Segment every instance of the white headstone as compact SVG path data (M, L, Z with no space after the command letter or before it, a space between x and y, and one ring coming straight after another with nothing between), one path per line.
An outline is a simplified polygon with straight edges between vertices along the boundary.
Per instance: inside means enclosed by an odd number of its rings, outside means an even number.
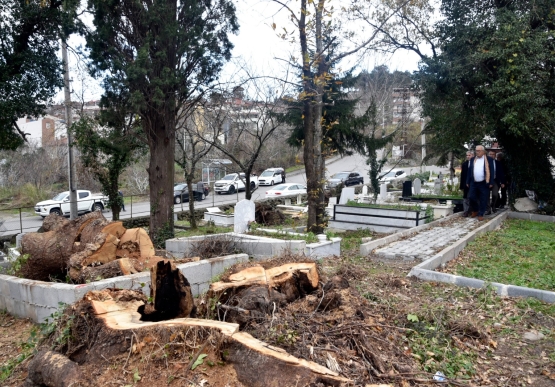
M380 186L380 199L385 200L387 199L387 183L382 183Z
M285 198L284 201L286 206L291 206L292 202L291 203L291 198Z
M363 185L362 190L362 194L364 195L368 195L368 187L365 185Z
M333 207L336 203L337 205L337 197L331 197L329 198L328 207Z
M234 233L243 233L247 231L249 222L255 221L255 205L253 201L249 200L243 199L236 204L234 212Z
M27 233L21 233L16 235L16 248L19 249L21 248L21 243L22 237Z
M421 181L419 178L415 178L413 182L414 194L417 195L421 194Z
M303 204L302 203L302 196L303 195L299 194L297 196L297 205Z
M354 200L355 198L355 191L354 187L346 187L342 189L342 190L340 199L339 204L345 204L350 200Z

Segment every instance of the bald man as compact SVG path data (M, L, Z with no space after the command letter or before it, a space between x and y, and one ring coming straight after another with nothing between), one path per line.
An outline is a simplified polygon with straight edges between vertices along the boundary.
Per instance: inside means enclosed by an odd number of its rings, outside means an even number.
M467 187L469 187L469 194L471 210L472 211L471 215L473 218L477 216L479 221L483 220L489 201L489 196L494 174L493 160L486 155L485 148L481 145L477 145L475 151L476 156L471 159L469 163L469 168L467 178Z

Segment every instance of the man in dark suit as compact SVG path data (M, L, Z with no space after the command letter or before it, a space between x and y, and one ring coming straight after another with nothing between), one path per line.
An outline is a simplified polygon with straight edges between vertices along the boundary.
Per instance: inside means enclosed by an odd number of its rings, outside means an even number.
M489 151L488 155L493 161L493 176L491 194L491 199L489 203L488 209L488 213L491 212L495 213L497 211L499 199L499 189L504 188L505 184L505 179L503 167L500 162L496 161L496 155L495 151Z
M470 200L468 196L469 191L469 187L467 185L467 181L469 165L470 160L474 155L474 151L466 151L466 160L462 163L461 167L460 184L459 186L460 190L463 190L463 216L467 218L470 214Z
M467 179L467 185L469 188L469 195L471 208L472 212L471 216L474 217L478 216L478 220L482 221L488 205L490 189L493 187L493 172L494 174L493 160L485 154L485 149L482 145L478 145L475 150L476 156L471 159L470 161Z

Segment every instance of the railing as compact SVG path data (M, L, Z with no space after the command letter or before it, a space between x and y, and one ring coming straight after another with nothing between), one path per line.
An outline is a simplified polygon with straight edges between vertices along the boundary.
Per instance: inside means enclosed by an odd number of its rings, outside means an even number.
M34 207L3 207L0 211L0 237L25 232L36 231L42 224L42 220L37 213L36 215ZM120 219L131 219L150 215L150 208L149 195L130 195L124 197L126 211L120 211ZM216 198L213 184L212 182L208 197L202 202L195 202L195 208L201 203L206 204L202 207L210 206L210 200L212 207L236 203L240 200L238 190L236 190L236 195L227 195ZM182 203L174 205L174 212L181 212L189 210L189 202ZM110 212L110 208L105 208L104 212ZM69 201L64 203L70 204Z

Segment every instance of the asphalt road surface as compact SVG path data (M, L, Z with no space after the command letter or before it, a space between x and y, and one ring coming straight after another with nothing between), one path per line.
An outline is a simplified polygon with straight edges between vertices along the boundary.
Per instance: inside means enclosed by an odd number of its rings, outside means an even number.
M41 227L43 219L32 212L8 217L0 218L0 236L16 234L22 232L33 232ZM365 176L365 183L369 183L367 175L368 167L365 162L365 158L359 155L353 155L333 159L327 162L326 173L328 177L338 172L345 171L356 171ZM233 204L245 198L245 193L243 192L232 194L215 194L212 190L205 200L199 202L195 202L195 208L217 207L226 204ZM139 202L131 204L126 203L126 212L120 212L120 219L136 217L148 216L150 212L150 206L149 202ZM287 175L286 183L299 183L306 184L306 174L302 171L298 171ZM255 190L252 196L252 200L256 201L265 198L265 192L272 187L264 186ZM426 166L425 170L437 173L441 170L444 174L449 173L447 169L434 166ZM420 172L422 168L416 167L398 168L404 170L409 174ZM188 210L188 202L175 205L175 211ZM104 210L104 215L107 219L112 220L112 214L110 210ZM391 167L385 167L383 172L387 172Z

